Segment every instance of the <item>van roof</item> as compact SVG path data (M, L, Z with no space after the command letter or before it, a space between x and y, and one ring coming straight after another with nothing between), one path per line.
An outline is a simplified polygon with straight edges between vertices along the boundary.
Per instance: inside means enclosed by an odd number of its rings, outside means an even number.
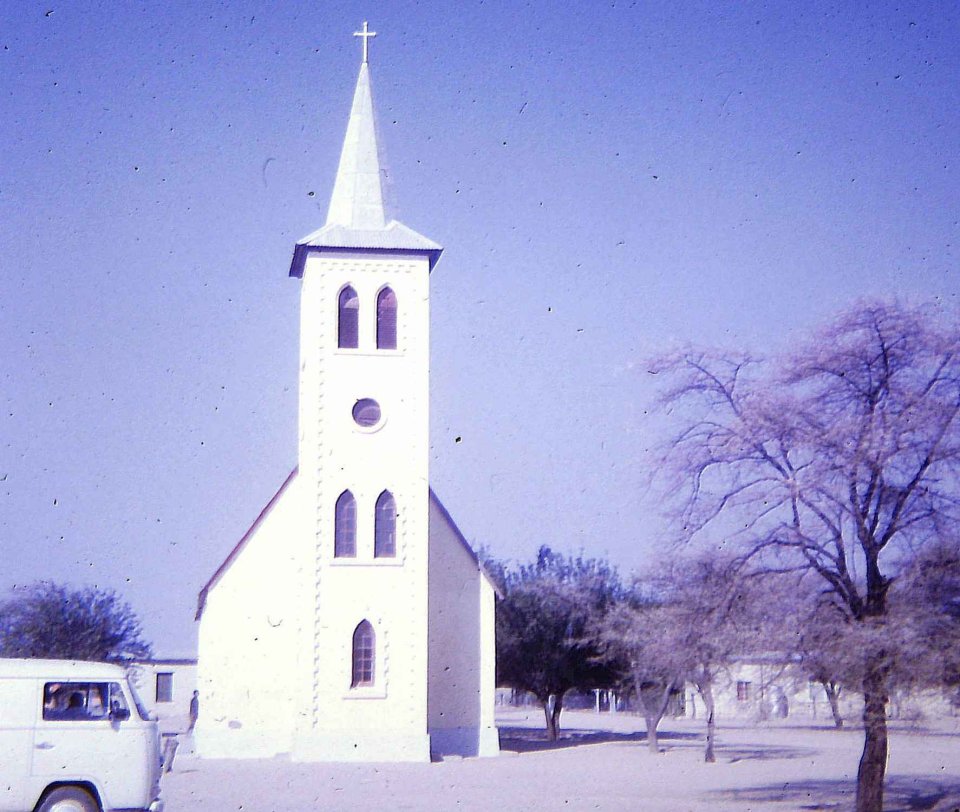
M39 678L63 681L74 679L123 679L126 674L125 668L114 664L73 660L25 659L0 658L0 678Z

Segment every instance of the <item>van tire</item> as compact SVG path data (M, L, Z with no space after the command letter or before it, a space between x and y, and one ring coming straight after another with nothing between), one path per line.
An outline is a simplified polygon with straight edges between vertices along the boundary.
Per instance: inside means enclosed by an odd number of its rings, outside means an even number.
M65 786L56 788L47 794L37 808L36 812L100 812L99 805L96 800L87 792L77 787Z

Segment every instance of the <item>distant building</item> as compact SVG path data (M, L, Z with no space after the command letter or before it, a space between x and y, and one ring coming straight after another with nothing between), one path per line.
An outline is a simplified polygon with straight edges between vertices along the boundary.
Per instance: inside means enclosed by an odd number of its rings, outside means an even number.
M767 721L791 717L830 722L834 719L824 685L809 678L796 663L785 657L774 654L743 656L719 672L713 692L717 720ZM890 719L914 721L960 715L960 707L943 691L918 691L910 693L893 692L888 707ZM862 719L863 696L857 691L841 690L838 699L839 713L846 723L858 724ZM703 718L706 712L705 705L695 686L688 683L685 688L682 716Z
M495 755L499 748L495 719L494 589L470 547L429 486L429 276L443 249L387 215L366 47L368 32L364 23L364 54L325 226L296 244L289 276L301 280L299 462L204 588L198 602L200 715L194 738L201 757L236 758L289 754L294 760L426 761L433 755Z
M132 678L141 699L147 710L157 718L162 733L183 733L188 730L190 719L190 702L197 685L197 659L152 659L136 661L131 664Z

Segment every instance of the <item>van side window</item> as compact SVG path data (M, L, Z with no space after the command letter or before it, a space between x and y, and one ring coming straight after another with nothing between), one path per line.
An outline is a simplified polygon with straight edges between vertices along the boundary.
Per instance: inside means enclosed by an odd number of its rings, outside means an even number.
M128 710L127 703L119 683L64 682L50 682L45 684L43 696L43 719L50 721L73 720L100 720L109 718L111 710Z

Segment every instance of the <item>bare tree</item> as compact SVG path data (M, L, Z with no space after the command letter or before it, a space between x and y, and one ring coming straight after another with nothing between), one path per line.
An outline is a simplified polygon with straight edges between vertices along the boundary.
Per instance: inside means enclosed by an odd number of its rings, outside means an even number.
M687 489L675 516L693 536L710 524L722 529L750 564L765 570L808 570L819 576L843 619L857 632L861 645L864 745L857 778L857 812L881 812L887 751L886 705L889 689L888 591L903 559L956 522L958 511L957 467L960 444L960 333L955 323L946 323L935 308L879 303L860 306L844 314L791 357L775 365L756 364L747 359L685 353L663 365L672 384L665 401L681 424L668 453L673 470Z
M792 651L798 658L800 667L809 679L819 684L823 689L829 705L835 728L842 729L844 722L840 708L840 696L845 688L851 687L856 691L858 684L856 670L851 662L851 658L857 656L843 632L848 624L846 615L830 600L816 601L801 604L802 616L797 618L798 625L793 636L785 638L794 640Z
M664 631L683 660L683 673L696 687L704 703L706 729L704 758L706 762L715 762L716 714L714 692L719 678L741 655L752 653L762 639L763 605L759 593L760 583L746 573L740 561L718 551L709 551L699 555L677 559L657 581L659 594L663 596L668 614L664 621Z
M669 608L649 601L624 601L617 604L602 620L599 635L605 661L612 663L624 673L623 681L628 689L633 692L644 717L648 747L651 753L659 753L658 728L667 711L673 694L683 689L688 663L680 642L674 638L673 614Z
M954 692L953 702L960 705L960 540L956 536L945 538L927 546L911 559L901 577L891 588L890 610L899 620L898 625L901 629L900 662L909 664L909 669L900 668L911 678L907 684L899 684L902 689L943 689Z
M740 562L725 554L713 551L694 556L677 558L635 587L635 591L653 596L652 600L620 603L605 619L600 637L608 654L613 653L619 662L626 665L646 723L648 745L653 752L659 752L657 729L668 707L671 695L688 681L694 684L704 703L706 711L705 761L715 762L716 721L714 692L718 678L741 655L753 652L762 639L765 611L758 580L744 576Z
M771 646L771 653L778 653L785 663L789 662L811 682L821 685L828 703L835 728L842 729L844 722L839 701L845 691L859 691L861 675L858 665L860 654L848 637L849 621L847 613L838 606L830 589L824 589L822 579L814 573L802 572L765 576L776 583L775 589L779 597L777 614L771 616L771 632L777 642Z

